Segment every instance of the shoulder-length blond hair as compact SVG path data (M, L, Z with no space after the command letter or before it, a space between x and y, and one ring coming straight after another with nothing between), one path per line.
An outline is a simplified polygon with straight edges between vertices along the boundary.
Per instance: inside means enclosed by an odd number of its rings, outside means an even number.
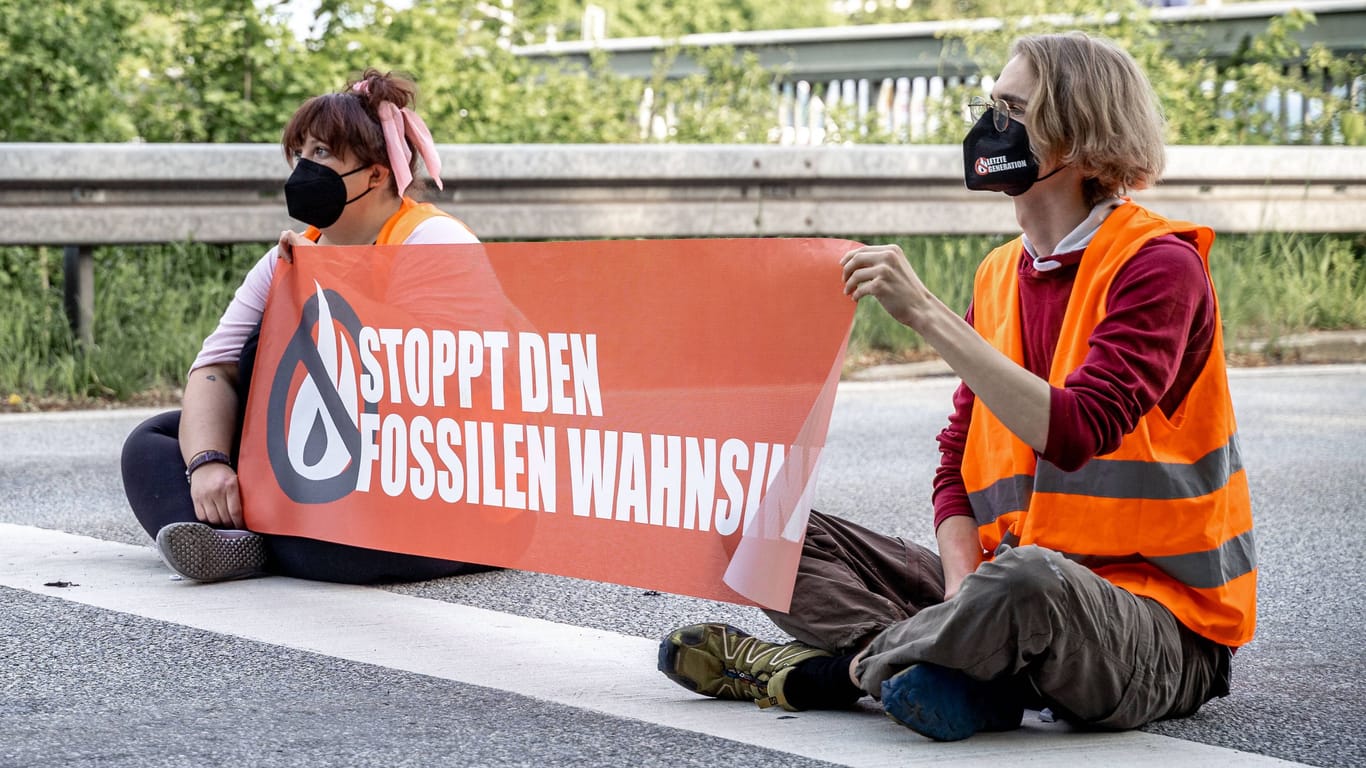
M1036 75L1035 89L1029 94L1024 122L1039 162L1060 162L1079 169L1085 174L1084 191L1090 204L1157 183L1165 166L1164 118L1152 86L1133 58L1113 42L1077 32L1022 37L1015 41L1010 52L1027 60Z

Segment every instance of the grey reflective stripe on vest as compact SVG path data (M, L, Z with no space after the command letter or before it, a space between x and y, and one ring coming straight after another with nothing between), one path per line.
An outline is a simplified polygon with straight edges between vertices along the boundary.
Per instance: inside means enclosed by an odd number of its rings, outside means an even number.
M1006 513L1027 509L1033 492L1064 494L1122 499L1170 500L1203 496L1225 487L1232 476L1242 469L1238 439L1234 434L1225 445L1215 449L1191 464L1149 462L1095 458L1074 472L1067 472L1044 460L1038 462L1035 476L1019 475L1004 478L983 489L968 495L978 525L987 525Z
M1237 438L1235 434L1225 445L1215 449L1191 464L1095 459L1073 472L1066 472L1045 461L1040 461L1036 471L1034 489L1039 492L1073 494L1105 498L1167 500L1200 497L1225 487L1234 473L1242 469L1241 457Z
M1034 479L1031 475L1022 474L1002 479L979 491L968 494L970 504L973 510L975 519L979 525L989 524L999 517L1008 513L1027 509L1033 492Z
M1219 587L1254 570L1256 566L1256 549L1253 531L1249 531L1227 540L1217 548L1200 552L1163 556L1145 556L1138 554L1123 556L1099 556L1062 552L1064 556L1093 570L1109 565L1114 565L1143 562L1151 564L1178 581L1192 588L1209 589Z

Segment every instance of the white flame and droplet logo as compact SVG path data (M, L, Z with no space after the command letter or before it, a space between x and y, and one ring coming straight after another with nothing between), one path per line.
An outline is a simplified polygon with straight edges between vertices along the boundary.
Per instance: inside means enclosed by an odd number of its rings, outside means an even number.
M281 489L294 501L304 503L323 503L339 499L355 490L359 453L359 383L354 342L361 325L354 311L339 294L315 284L316 293L302 308L300 322L283 355L272 382L268 412L267 441L271 465ZM291 400L290 386L299 365L305 367L304 379Z

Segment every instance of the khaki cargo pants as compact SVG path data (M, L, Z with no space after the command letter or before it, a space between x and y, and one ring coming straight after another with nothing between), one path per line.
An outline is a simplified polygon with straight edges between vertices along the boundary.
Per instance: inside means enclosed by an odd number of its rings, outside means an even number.
M976 679L1009 681L1025 693L1028 707L1050 707L1058 715L1079 724L1118 729L1133 728L1154 720L1191 715L1208 699L1228 692L1229 650L1187 630L1158 602L1133 595L1051 550L1033 546L1015 548L986 563L966 578L954 599L943 601L943 575L938 556L923 546L876 533L839 518L812 511L789 613L768 612L776 624L799 640L840 654L869 650L858 667L862 688L877 697L882 682L914 663L929 662L959 670Z

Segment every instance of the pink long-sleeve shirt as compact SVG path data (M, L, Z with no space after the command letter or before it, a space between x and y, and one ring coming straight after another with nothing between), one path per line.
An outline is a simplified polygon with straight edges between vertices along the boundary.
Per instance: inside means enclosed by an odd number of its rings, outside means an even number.
M1146 411L1157 405L1169 416L1183 400L1208 357L1214 336L1214 295L1198 253L1188 242L1170 234L1145 244L1115 277L1107 297L1108 314L1094 330L1085 362L1067 376L1063 387L1052 387L1047 445L1040 456L1064 470L1074 470L1096 456L1113 451ZM1019 292L1025 368L1042 378L1048 376L1083 248L1051 257L1063 266L1040 272L1026 250L1019 265ZM960 385L953 396L954 410L938 438L942 458L934 480L934 526L950 516L973 515L960 470L975 394L965 385ZM973 310L970 306L966 318L972 323Z
M190 367L190 372L208 365L224 363L236 364L240 358L244 344L252 332L261 322L277 262L278 246L272 246L251 269L237 290L215 329L203 342L200 351ZM418 224L403 243L413 245L478 243L478 238L456 219L437 215Z

